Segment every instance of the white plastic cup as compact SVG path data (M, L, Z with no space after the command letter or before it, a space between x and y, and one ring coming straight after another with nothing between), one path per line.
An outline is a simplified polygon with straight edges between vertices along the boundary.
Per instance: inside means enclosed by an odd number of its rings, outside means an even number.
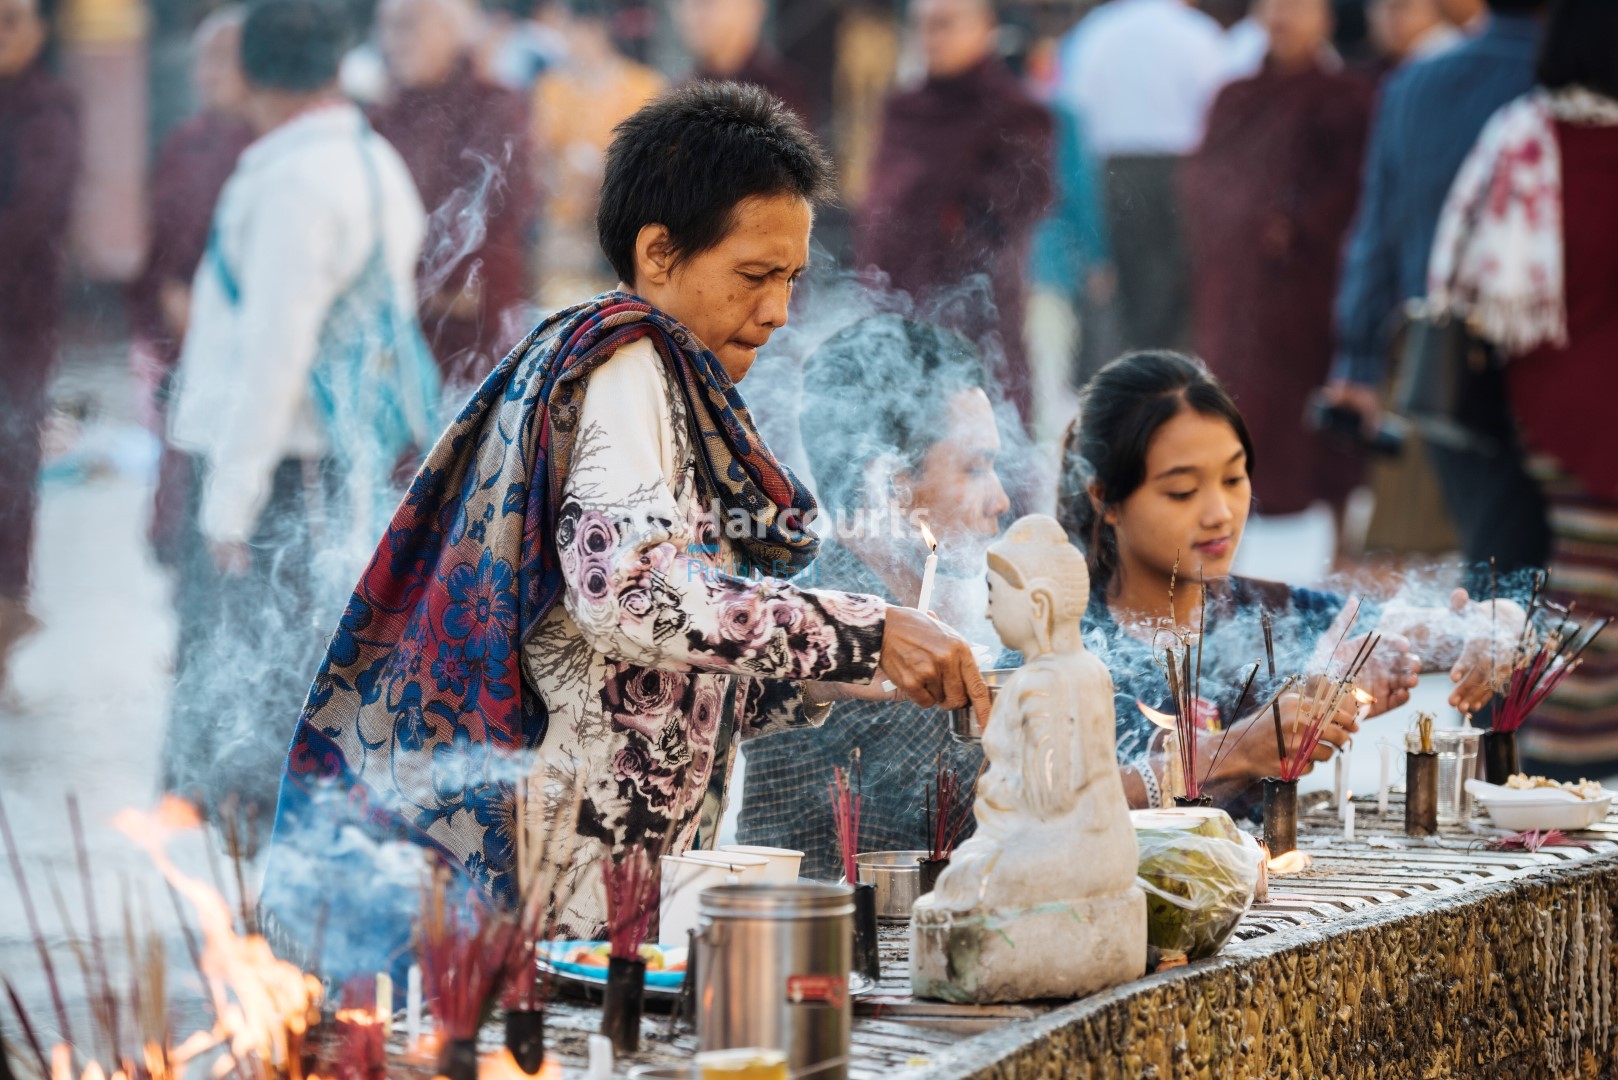
M768 862L763 879L768 882L789 883L797 882L804 853L796 850L760 846L742 845L728 845L718 848L721 853L753 856L765 858Z
M716 885L750 881L763 881L770 860L756 855L695 850L680 856L663 856L660 860L661 878L658 944L667 947L685 946L688 942L688 933L696 928L699 898L703 889Z

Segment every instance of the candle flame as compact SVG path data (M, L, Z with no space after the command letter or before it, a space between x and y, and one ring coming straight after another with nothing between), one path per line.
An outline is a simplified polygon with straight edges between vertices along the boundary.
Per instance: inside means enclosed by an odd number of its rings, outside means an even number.
M1267 866L1268 871L1271 875L1280 876L1300 873L1312 867L1312 858L1302 851L1294 850L1269 860Z
M1147 705L1141 701L1137 700L1137 705L1142 715L1155 725L1161 728L1172 731L1176 729L1176 720L1175 716L1161 712Z
M934 536L928 528L925 521L918 521L918 527L924 541L927 545L930 551L936 551L938 544Z
M1356 686L1353 690L1353 694L1355 698L1363 707L1374 703L1376 699L1372 694L1362 688Z

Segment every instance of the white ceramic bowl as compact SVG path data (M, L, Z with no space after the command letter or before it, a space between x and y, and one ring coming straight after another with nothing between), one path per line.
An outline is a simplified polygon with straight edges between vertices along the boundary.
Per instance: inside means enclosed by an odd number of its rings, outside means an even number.
M1588 828L1606 817L1617 793L1606 791L1598 798L1582 799L1570 792L1550 788L1534 789L1511 789L1474 779L1467 781L1466 788L1485 809L1496 826L1515 832L1555 829L1570 832Z

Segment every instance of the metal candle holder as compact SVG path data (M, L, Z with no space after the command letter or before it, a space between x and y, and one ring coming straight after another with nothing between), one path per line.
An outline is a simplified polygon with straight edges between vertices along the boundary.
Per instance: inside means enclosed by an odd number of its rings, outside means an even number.
M477 1043L475 1039L454 1039L445 1042L438 1058L438 1073L450 1080L476 1080L478 1069L478 1052Z
M881 969L877 923L876 886L870 883L852 883L854 904L853 919L853 969L875 983L880 980Z
M607 982L605 988L602 1020L600 1032L612 1041L615 1055L638 1053L644 1001L644 982L646 963L640 959L626 959L613 956L608 959Z
M1481 737L1481 751L1484 763L1485 780L1491 784L1504 785L1510 777L1521 771L1520 766L1516 731L1485 730Z
M925 858L918 860L920 882L919 887L919 895L925 895L933 891L936 886L938 877L949 864L949 855L937 859Z
M1407 768L1405 818L1405 833L1410 836L1434 835L1438 832L1437 818L1438 756L1436 752L1407 751Z
M505 1045L520 1070L530 1076L536 1075L544 1065L545 1059L544 1034L545 1013L543 1009L514 1009L507 1012L505 1018Z
M1297 849L1297 835L1298 783L1294 780L1290 781L1272 777L1263 779L1263 839L1272 859Z

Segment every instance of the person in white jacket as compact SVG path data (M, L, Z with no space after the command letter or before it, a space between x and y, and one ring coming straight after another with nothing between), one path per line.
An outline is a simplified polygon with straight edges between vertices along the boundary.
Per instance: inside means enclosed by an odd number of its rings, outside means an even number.
M250 87L249 113L259 138L243 153L219 200L208 248L194 280L190 323L176 377L170 437L195 459L199 476L191 541L178 588L181 644L165 767L167 785L210 805L232 793L245 805L274 806L273 778L301 705L305 675L345 589L372 548L398 496L390 480L399 461L427 441L437 394L436 373L415 319L415 273L425 230L425 213L404 162L336 87L345 28L338 12L317 0L280 0L255 6L243 26L242 65Z

